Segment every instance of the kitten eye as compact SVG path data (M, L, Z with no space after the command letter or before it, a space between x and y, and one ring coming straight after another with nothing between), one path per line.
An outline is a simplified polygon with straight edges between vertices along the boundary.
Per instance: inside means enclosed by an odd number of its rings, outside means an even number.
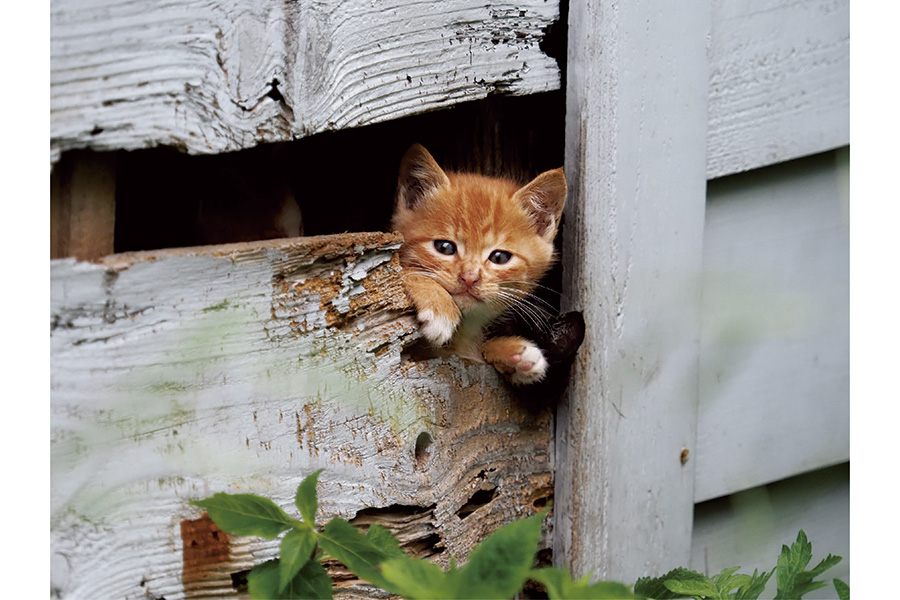
M512 257L512 253L504 250L495 250L489 255L488 260L496 264L504 264L508 262Z
M456 245L452 242L447 240L435 240L433 243L435 250L442 254L447 255L453 255L457 253Z

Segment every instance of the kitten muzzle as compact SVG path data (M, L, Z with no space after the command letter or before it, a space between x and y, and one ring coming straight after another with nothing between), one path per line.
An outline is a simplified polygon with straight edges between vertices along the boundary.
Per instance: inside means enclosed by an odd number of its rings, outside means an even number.
M473 288L467 288L460 291L451 293L451 297L460 309L460 310L464 312L483 302L483 297Z

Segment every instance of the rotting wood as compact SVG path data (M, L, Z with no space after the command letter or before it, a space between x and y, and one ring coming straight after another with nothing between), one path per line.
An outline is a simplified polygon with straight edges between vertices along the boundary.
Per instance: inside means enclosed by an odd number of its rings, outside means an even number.
M519 95L559 89L560 77L556 62L538 47L550 25L559 17L559 1L525 0L514 6L465 0L426 3L396 0L375 3L329 0L317 3L243 0L191 1L168 5L145 0L91 3L80 0L53 0L51 7L51 162L57 161L60 153L70 148L135 149L167 144L194 153L215 153L246 148L265 142L285 141L323 131L370 124L497 94Z
M112 253L114 248L116 185L115 169L116 157L114 153L98 153L90 151L81 151L70 154L51 174L51 212L50 233L51 245L50 252L51 258L74 257L83 260L92 260Z
M336 514L362 525L378 521L393 531L411 552L446 564L452 556L462 560L476 543L505 522L537 512L552 496L550 411L530 415L509 397L493 368L450 360L410 361L403 350L420 336L399 281L396 251L402 240L395 234L363 233L113 255L88 264L70 259L51 261L51 585L60 598L137 597L195 598L240 597L241 572L277 553L277 542L231 536L226 543L196 525L203 513L187 503L220 491L265 494L293 514L293 495L300 480L319 467L320 524ZM367 598L375 592L332 565L340 588ZM184 543L212 544L185 556Z

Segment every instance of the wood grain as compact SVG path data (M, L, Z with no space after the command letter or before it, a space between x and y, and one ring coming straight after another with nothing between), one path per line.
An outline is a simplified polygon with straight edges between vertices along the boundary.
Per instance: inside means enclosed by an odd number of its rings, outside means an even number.
M51 173L50 248L51 258L75 257L84 260L91 260L113 253L114 242L116 207L116 155L112 153L97 153L89 151L80 151L71 154Z
M51 5L51 161L56 162L60 152L73 148L135 149L167 144L194 153L218 153L401 117L495 94L526 94L559 88L559 67L539 47L547 28L559 17L558 1L530 0L513 4L455 0L437 3L396 0L375 3L329 0L315 3L235 0L164 2L145 0L54 0Z
M707 5L645 5L623 2L572 2L569 7L566 171L570 186L562 260L564 287L570 300L563 308L583 310L588 329L567 399L559 411L556 446L558 466L555 497L554 561L572 568L573 574L632 582L639 576L662 573L689 561L693 493L693 461L681 464L682 451L693 448L696 422L701 252L705 195L707 74L705 41L709 15Z
M849 145L849 0L765 0L750 2L714 0L710 4L712 13L709 56L710 67L707 176L714 178Z
M293 495L302 478L320 467L320 521L339 515L363 525L376 521L395 531L410 551L446 564L452 556L463 561L471 547L503 523L537 512L552 495L550 412L533 415L512 401L492 367L464 364L457 359L413 361L404 352L420 335L398 277L397 234L368 233L113 255L93 264L68 259L51 262L51 585L62 598L136 597L197 598L246 597L233 586L232 576L276 554L278 542L231 537L226 549L200 521L203 512L187 503L220 491L267 495L294 515ZM338 585L366 598L374 592L332 564ZM185 555L183 548L193 540L210 547Z

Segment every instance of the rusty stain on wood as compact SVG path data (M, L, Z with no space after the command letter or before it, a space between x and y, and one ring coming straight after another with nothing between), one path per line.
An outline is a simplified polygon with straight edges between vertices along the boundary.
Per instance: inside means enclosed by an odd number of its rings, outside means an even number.
M208 514L204 513L200 518L181 521L180 526L183 559L182 578L185 588L185 595L190 596L189 590L192 584L215 575L215 568L227 563L230 558L230 544L229 535L217 527Z

